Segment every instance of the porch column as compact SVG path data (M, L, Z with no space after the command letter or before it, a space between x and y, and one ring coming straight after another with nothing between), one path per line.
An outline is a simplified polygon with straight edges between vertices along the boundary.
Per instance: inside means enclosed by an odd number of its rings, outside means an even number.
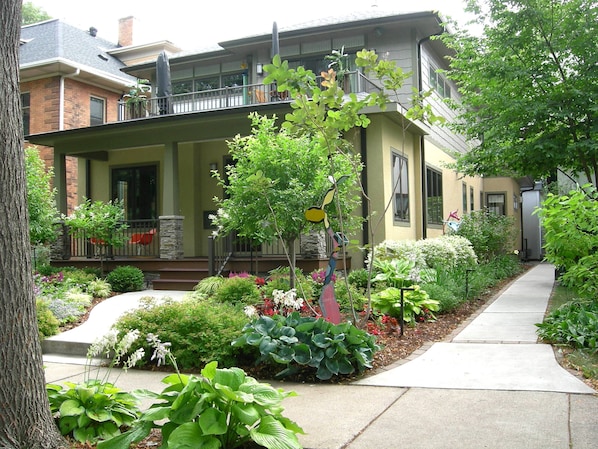
M66 155L58 152L54 148L54 186L57 192L56 204L58 211L62 214L67 214L67 200Z
M177 142L167 142L164 147L164 160L162 200L162 204L163 216L159 216L160 224L160 258L167 259L182 259L184 254L183 247L183 221L184 217L180 215L179 201L178 144Z

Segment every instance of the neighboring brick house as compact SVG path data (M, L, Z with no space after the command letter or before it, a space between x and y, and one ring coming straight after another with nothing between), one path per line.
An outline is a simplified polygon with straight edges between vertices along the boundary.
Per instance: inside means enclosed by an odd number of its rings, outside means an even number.
M149 55L132 46L133 17L121 19L119 44L112 43L98 36L95 28L84 31L56 19L46 21L22 27L20 42L20 86L23 111L24 135L94 126L116 121L118 117L118 102L135 82L136 78L121 71L129 54L139 55L134 61L144 60ZM68 156L66 160L67 205L70 212L82 195L89 195L85 186L79 186L80 170L86 170L78 162L78 158ZM48 167L54 165L54 153L51 147L39 146L40 154ZM119 51L120 58L112 55L110 51ZM152 51L148 57L155 58L156 51ZM174 46L171 51L180 50Z

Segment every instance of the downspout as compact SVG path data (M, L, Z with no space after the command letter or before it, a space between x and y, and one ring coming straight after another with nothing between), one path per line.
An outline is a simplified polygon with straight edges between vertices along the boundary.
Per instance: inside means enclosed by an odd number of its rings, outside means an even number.
M58 131L64 130L64 120L65 108L64 103L65 97L64 99L64 94L65 78L73 78L79 76L80 72L79 67L73 73L66 75L61 75L59 82L59 124Z

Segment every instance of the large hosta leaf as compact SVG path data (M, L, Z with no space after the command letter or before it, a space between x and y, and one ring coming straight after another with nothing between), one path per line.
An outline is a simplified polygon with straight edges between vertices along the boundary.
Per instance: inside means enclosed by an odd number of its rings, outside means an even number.
M221 435L227 433L227 422L225 413L215 408L210 407L201 414L199 418L199 425L203 434L206 435Z
M262 420L257 428L250 430L251 437L256 443L269 449L301 449L302 446L299 443L294 433L288 430L275 418L271 416L265 416Z
M78 400L73 399L69 399L64 401L60 407L59 410L61 416L76 416L85 413L85 409Z

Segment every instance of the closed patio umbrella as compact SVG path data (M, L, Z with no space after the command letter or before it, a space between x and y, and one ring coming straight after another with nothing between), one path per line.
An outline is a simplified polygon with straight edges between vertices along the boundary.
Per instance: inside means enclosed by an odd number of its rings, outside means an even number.
M274 56L280 53L279 42L279 38L277 24L276 22L273 22L272 37L272 43L271 58L274 58Z
M159 115L163 115L172 113L172 108L171 101L172 91L170 71L169 60L165 51L162 51L158 56L156 63L156 83L157 85L156 94L158 98Z

